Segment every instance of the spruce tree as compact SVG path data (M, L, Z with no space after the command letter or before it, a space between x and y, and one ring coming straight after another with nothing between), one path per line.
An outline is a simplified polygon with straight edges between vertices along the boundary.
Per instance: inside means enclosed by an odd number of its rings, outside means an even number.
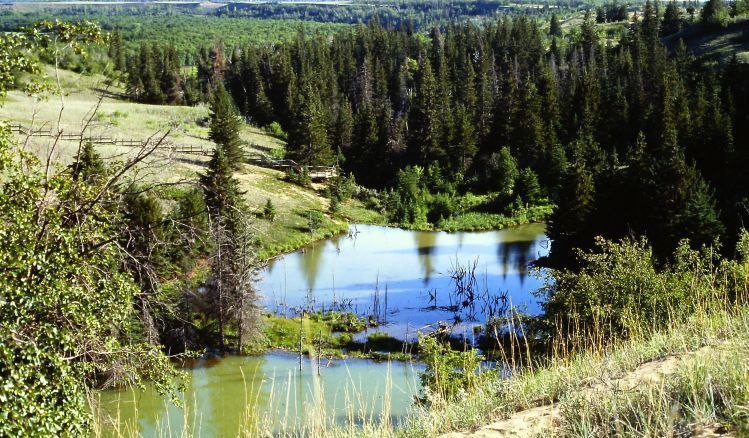
M356 114L354 122L351 148L351 152L347 155L347 159L344 163L344 168L348 171L353 172L357 177L359 181L366 185L373 186L377 186L379 179L371 165L371 157L373 152L377 147L379 136L376 117L374 109L370 103L365 103Z
M329 124L328 115L323 106L318 94L310 86L306 86L304 92L300 94L299 99L294 111L294 122L293 129L289 131L288 152L291 158L301 164L315 166L327 166L335 163L335 155L331 146L327 131Z
M450 155L453 173L462 173L467 170L477 152L477 137L473 120L469 110L462 105L458 105L455 111L455 118L456 122L455 131L455 139Z
M223 221L228 221L229 224L234 223L236 213L240 200L240 194L238 182L233 176L233 169L227 153L222 145L218 144L210 161L209 161L207 173L200 176L200 181L204 191L205 202L210 215Z
M111 34L108 51L108 56L115 70L121 72L125 72L126 69L125 50L121 32L117 30Z
M555 37L561 37L563 33L562 30L561 24L556 13L552 13L550 20L550 24L549 35Z
M352 146L352 142L354 125L354 120L351 106L347 98L344 98L343 102L339 105L338 112L334 129L333 140L333 146L339 156L339 161L345 154L349 153Z
M681 10L676 0L672 0L667 3L663 18L661 29L661 36L667 36L678 32L681 30L682 22Z
M231 98L224 86L221 83L214 91L211 103L211 107L209 137L217 146L217 150L220 148L233 169L238 169L244 159L239 133L242 123Z
M142 43L140 49L138 60L138 67L137 74L142 85L142 92L141 101L148 103L162 103L164 98L157 70L153 47L146 43Z
M592 175L585 166L584 162L578 161L568 167L564 175L557 199L557 203L550 218L547 233L552 242L550 257L554 265L574 265L574 248L586 248L590 246L592 238L587 232L587 227L595 199L595 188Z
M123 207L123 217L125 228L121 241L122 247L126 249L129 255L125 260L124 267L127 272L131 273L141 292L137 297L135 305L141 325L144 338L154 345L159 345L160 331L157 325L157 314L162 313L158 308L162 306L156 298L159 274L167 263L164 254L163 237L163 212L158 199L151 192L141 193L136 187L133 192L125 193Z
M180 62L175 47L171 45L166 48L164 53L164 57L161 75L161 86L162 92L166 98L166 102L170 104L181 104L183 101L182 78L180 72Z
M519 173L516 184L516 191L519 198L530 206L536 205L541 200L542 192L537 175L531 168L524 168Z
M82 181L90 184L94 184L105 176L106 168L102 159L91 142L85 142L81 148L80 152L75 156L73 162L69 167L74 181Z
M216 318L218 329L218 348L222 351L226 349L225 331L231 320L233 302L232 297L241 296L242 290L237 279L244 273L235 271L236 266L234 262L237 255L239 242L236 237L246 234L242 221L242 203L237 181L232 174L232 167L222 145L217 145L214 155L209 163L207 173L200 178L204 193L213 244L212 253L212 278L208 285L208 300L212 316Z
M548 150L545 140L545 136L541 117L542 113L541 102L534 84L528 78L521 92L517 109L512 118L513 124L510 143L514 149L514 154L518 159L522 167L530 166L535 167L539 166Z
M489 162L489 168L495 181L493 185L499 192L505 195L512 195L518 175L518 165L517 161L510 151L510 148L505 146L501 148L499 152L491 156Z
M413 163L424 165L432 160L441 158L443 154L440 143L441 129L439 122L439 114L437 96L436 83L429 60L424 59L416 78L416 95L409 114L409 154Z

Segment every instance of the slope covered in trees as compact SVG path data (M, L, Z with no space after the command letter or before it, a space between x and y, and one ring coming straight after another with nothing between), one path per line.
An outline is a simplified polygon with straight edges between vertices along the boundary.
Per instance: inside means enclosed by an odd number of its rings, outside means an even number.
M514 164L529 179L537 178L542 192L559 204L550 224L550 236L554 241L553 259L567 260L572 247L590 247L593 236L620 237L631 234L648 234L658 254L670 254L680 238L690 238L695 246L733 236L746 214L747 181L742 170L746 165L749 141L747 130L747 67L734 62L719 70L700 65L682 49L670 54L659 40L661 20L652 4L647 4L642 15L634 18L617 45L603 44L589 13L579 29L566 38L550 37L537 22L524 17L503 19L483 27L466 24L434 29L427 41L409 31L384 29L377 20L329 38L301 35L292 43L270 47L248 47L233 53L225 71L225 82L242 114L259 125L276 119L289 133L289 155L306 163L339 164L367 187L395 188L404 203L411 168L421 169L414 178L427 180L430 190L439 192L497 190L529 197L505 175Z

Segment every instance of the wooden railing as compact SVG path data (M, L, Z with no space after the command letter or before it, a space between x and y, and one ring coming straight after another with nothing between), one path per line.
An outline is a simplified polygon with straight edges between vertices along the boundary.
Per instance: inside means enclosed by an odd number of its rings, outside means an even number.
M80 134L72 134L61 132L56 132L50 129L36 129L25 127L20 124L11 124L9 127L11 131L25 136L55 138L65 141L77 141L99 145L106 145L130 147L142 147L146 142L139 139L121 139L104 136L84 136ZM186 144L178 144L164 143L160 148L176 153L203 155L209 155L210 151L205 150L200 145Z
M9 125L11 131L26 136L56 138L67 141L87 142L96 145L106 145L130 147L144 147L145 141L138 139L120 139L104 136L84 136L80 134L70 134L49 129L34 129L18 124ZM247 158L250 163L263 167L286 171L293 169L300 173L305 166L301 165L290 159L273 160L262 154L254 154ZM174 153L200 155L210 155L212 151L195 144L174 144L170 142L161 145L159 149ZM312 180L326 180L337 176L337 168L330 166L306 166Z
M312 180L326 180L337 176L337 168L332 166L304 166L289 159L274 160L260 154L255 154L248 157L248 162L258 166L285 171L292 169L297 172L301 172L303 168L307 169Z

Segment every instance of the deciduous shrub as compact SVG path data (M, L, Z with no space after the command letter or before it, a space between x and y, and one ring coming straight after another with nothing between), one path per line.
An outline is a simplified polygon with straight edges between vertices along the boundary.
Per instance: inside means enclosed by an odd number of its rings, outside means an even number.
M479 374L481 364L484 358L474 350L462 351L455 351L432 336L424 336L419 339L419 351L427 368L419 376L424 389L420 402L427 403L437 400L447 401L455 399L461 392L472 392L479 383L479 379L489 376L490 372L483 372Z
M674 254L672 262L664 266L658 263L646 239L615 242L597 239L595 251L578 253L582 263L581 271L559 270L549 271L546 285L538 292L545 297L545 319L551 331L566 337L616 339L663 328L696 312L729 302L746 299L749 281L749 234L744 230L739 240L737 260L719 259L718 252L711 248L705 248L701 251L692 250L687 241L682 241Z

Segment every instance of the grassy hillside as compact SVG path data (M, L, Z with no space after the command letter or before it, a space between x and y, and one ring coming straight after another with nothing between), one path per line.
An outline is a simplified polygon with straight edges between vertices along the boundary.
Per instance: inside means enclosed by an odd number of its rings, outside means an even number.
M719 28L708 28L700 24L690 26L681 32L668 37L665 42L671 49L675 48L679 40L683 40L689 50L697 56L708 58L720 62L724 62L731 58L735 53L739 61L745 63L749 62L749 19L745 18L730 23L725 29Z
M748 432L749 386L749 307L740 308L711 314L700 314L667 330L636 338L612 348L570 357L562 355L546 366L520 372L508 379L497 380L471 396L420 411L399 434L407 437L433 436L452 431L444 438L508 436L555 436L563 437L596 436L743 436Z
M184 186L194 184L208 161L214 144L208 140L207 118L210 112L206 106L189 107L148 105L122 101L116 97L120 90L116 87L107 87L102 76L85 76L61 70L60 75L61 85L66 91L63 104L59 96L50 96L47 101L37 101L18 91L11 91L0 107L0 118L26 126L56 130L59 122L59 129L68 133L78 133L86 126L86 136L105 136L120 139L146 140L151 137L158 138L168 133L164 141L165 145L178 147L189 146L202 150L203 154L174 153L167 147L161 149L131 177L150 182L173 183ZM271 199L277 211L274 222L258 217L253 224L261 246L261 258L267 258L279 253L294 250L312 241L345 231L349 220L376 223L384 221L379 214L365 209L355 200L348 201L335 216L328 214L328 200L323 195L324 186L316 185L312 188L304 188L285 181L283 172L246 164L236 173L248 204L256 212L262 211L267 199ZM252 126L245 126L240 134L248 154L280 154L285 143ZM52 139L38 137L20 138L32 150L43 156L52 150L54 161L62 166L70 163L77 152L77 142L60 142L53 147ZM136 148L117 146L101 145L96 148L105 159L122 160L135 153ZM307 216L310 209L324 212L323 224L313 232L309 231Z

